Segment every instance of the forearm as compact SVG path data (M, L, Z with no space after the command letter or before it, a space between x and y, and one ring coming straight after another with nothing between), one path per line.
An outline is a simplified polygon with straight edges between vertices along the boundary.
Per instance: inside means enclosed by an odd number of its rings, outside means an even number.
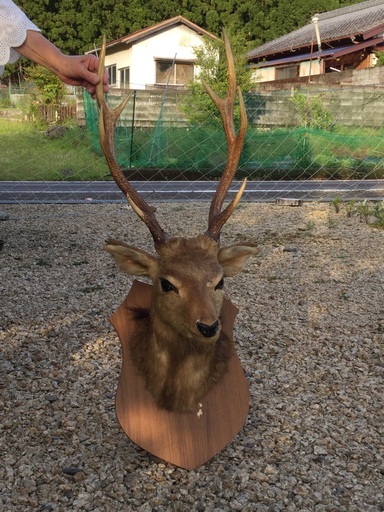
M0 0L0 37L0 65L17 60L19 54L36 63L43 66L57 75L60 80L71 86L83 86L93 97L95 93L95 86L102 80L105 92L108 92L108 76L106 72L102 78L98 77L98 60L96 56L90 54L69 56L64 54L52 43L41 34L39 30L11 0ZM0 75L2 70L0 66Z
M65 56L58 48L49 41L39 32L31 30L27 30L27 36L23 44L14 49L19 53L30 60L45 67L56 74L60 69L60 64Z

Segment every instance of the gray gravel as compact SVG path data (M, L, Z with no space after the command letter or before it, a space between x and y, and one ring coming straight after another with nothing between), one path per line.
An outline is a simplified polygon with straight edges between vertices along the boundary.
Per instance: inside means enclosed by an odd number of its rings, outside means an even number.
M99 249L109 235L151 250L150 236L131 211L120 205L8 205L9 219L0 223L0 238L5 241L0 257L1 335L1 394L0 409L3 416L0 451L0 510L6 512L57 511L127 512L132 511L317 511L384 511L384 309L383 302L384 280L383 259L384 233L334 210L327 204L309 204L296 208L264 204L241 205L223 231L222 244L248 239L260 243L260 253L241 276L225 281L230 299L241 308L235 326L238 353L251 385L251 410L245 426L228 447L196 471L185 471L156 459L133 444L119 428L114 412L114 397L121 362L120 343L107 319L125 298L131 279L121 275L108 255ZM207 204L158 204L158 215L174 234L192 235L205 229Z

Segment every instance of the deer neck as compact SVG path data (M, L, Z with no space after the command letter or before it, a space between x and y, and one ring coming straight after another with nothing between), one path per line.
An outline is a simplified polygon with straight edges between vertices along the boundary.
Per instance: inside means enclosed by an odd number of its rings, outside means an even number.
M159 407L178 412L190 412L194 411L208 391L225 374L232 349L232 344L229 338L222 332L216 342L204 342L192 337L184 337L179 334L151 308L148 315L137 323L138 330L131 344L131 354L134 364L145 380L147 390L151 393Z
M227 369L227 364L230 354L230 345L226 336L221 334L216 342L206 343L192 337L184 337L156 316L152 323L153 329L150 343L152 355L152 361L156 362L152 368L151 377L147 382L147 387L152 393L158 405L167 409L182 412L196 411L199 403L211 387L220 379ZM156 381L156 386L151 385Z

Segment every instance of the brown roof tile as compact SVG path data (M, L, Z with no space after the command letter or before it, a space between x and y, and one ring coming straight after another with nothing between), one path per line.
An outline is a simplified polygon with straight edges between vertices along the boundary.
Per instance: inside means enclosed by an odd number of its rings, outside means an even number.
M364 39L384 32L384 0L369 0L351 6L338 9L321 14L317 14L320 37L324 47L328 43L342 39L360 36ZM248 60L258 60L271 55L297 50L311 46L312 43L316 44L315 24L311 23L301 28L249 51L247 55Z

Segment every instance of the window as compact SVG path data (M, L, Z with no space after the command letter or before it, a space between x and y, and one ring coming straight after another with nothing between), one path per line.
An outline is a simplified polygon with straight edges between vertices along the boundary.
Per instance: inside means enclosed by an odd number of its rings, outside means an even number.
M130 69L131 68L127 67L119 70L120 76L120 80L119 87L122 88L129 88L130 80Z
M111 66L106 66L107 72L108 70L109 80L109 85L116 85L116 65L109 65Z
M294 65L290 66L276 67L276 80L287 79L297 78L298 76L298 67L297 65Z
M185 85L193 79L194 73L194 64L189 62L176 62L164 60L158 60L156 63L156 84Z

